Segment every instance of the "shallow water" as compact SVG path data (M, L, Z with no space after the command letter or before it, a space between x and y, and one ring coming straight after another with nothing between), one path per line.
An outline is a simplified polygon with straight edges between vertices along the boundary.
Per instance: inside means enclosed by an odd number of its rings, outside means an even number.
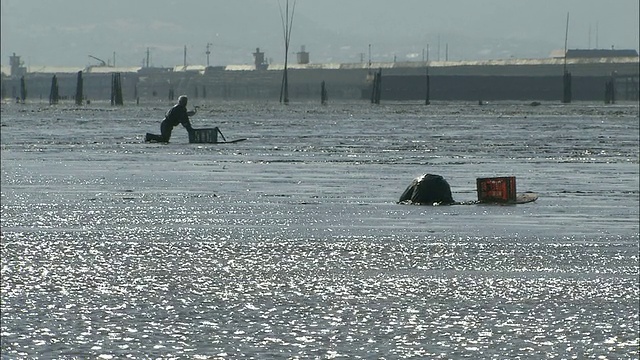
M117 108L99 102L78 109L74 105L3 104L1 118L2 182L2 293L1 352L3 358L447 358L581 358L638 359L639 134L638 104L607 106L591 103L529 105L510 103L484 105L450 103L427 106L416 104L299 104L199 102L200 110L192 120L195 128L219 126L227 139L248 138L237 144L188 144L185 130L176 127L170 144L144 144L145 132L159 132L159 120L171 103L155 103ZM426 172L442 175L450 183L455 201L474 201L476 177L516 176L518 191L536 191L540 197L535 203L512 206L479 205L430 207L398 205L396 201L413 178Z

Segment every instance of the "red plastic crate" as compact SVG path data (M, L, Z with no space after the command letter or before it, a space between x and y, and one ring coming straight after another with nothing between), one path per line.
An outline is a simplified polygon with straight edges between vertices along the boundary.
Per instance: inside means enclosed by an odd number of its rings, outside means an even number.
M516 202L516 178L512 176L510 177L477 178L477 193L479 202L514 203Z

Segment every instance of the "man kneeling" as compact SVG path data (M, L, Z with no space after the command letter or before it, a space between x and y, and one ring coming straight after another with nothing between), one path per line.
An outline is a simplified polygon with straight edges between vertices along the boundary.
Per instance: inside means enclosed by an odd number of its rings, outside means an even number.
M196 111L187 111L186 107L188 100L187 96L183 95L178 98L178 103L171 108L165 115L165 117L160 126L161 131L161 135L157 135L149 133L146 134L145 141L148 142L152 141L159 142L169 142L173 128L181 124L185 127L188 133L192 133L193 129L190 122L189 116L195 115Z

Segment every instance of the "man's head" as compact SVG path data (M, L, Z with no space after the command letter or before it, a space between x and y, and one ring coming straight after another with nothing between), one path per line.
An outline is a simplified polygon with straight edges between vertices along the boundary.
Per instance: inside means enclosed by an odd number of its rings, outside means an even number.
M178 104L183 105L181 106L186 106L188 101L188 99L186 95L181 95L178 99Z

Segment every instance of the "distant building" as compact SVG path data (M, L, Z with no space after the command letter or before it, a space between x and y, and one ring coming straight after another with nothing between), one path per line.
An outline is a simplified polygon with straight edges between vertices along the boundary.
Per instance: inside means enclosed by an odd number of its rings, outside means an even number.
M613 49L571 49L567 51L567 58L599 58L622 57L637 57L639 53L635 50L631 49L623 49L619 50L611 48Z
M268 66L268 65L265 61L265 56L264 52L261 52L259 48L256 48L256 52L254 54L253 52L255 69L258 70L265 70Z
M633 49L568 49L566 55L567 58L604 58L627 57L638 57L639 55L637 51ZM564 54L563 50L556 50L551 53L551 58L563 58Z
M309 64L309 53L305 51L305 47L303 44L301 47L301 51L297 53L297 63L300 64Z
M10 58L10 63L11 73L10 75L15 78L18 78L24 76L27 72L27 68L23 66L24 62L21 61L20 56L17 56L14 52L13 54Z
M325 81L334 99L370 99L372 86L371 69L382 70L384 79L381 98L389 101L424 100L427 88L426 71L428 66L430 99L438 101L546 100L550 101L562 99L563 70L568 69L572 75L573 99L584 101L603 100L604 84L615 76L614 91L616 99L637 101L639 93L638 64L640 59L636 50L568 50L566 60L562 49L557 57L540 59L515 59L464 61L422 61L358 63L308 63L308 54L302 46L297 63L290 63L289 92L291 98L304 99L320 98L321 83ZM10 66L3 66L0 81L2 96L15 99L20 88L20 74L24 72L31 97L46 98L51 90L52 76L56 75L61 98L73 99L76 89L78 72L82 70L84 77L84 94L87 99L110 99L113 73L122 74L123 98L137 101L144 98L172 101L173 94L185 94L194 98L229 99L277 99L281 90L284 64L265 61L265 54L257 47L252 63L211 67L201 65L177 66L169 68L92 66L78 67L29 66L28 73L17 55L11 56L13 68L8 76Z

